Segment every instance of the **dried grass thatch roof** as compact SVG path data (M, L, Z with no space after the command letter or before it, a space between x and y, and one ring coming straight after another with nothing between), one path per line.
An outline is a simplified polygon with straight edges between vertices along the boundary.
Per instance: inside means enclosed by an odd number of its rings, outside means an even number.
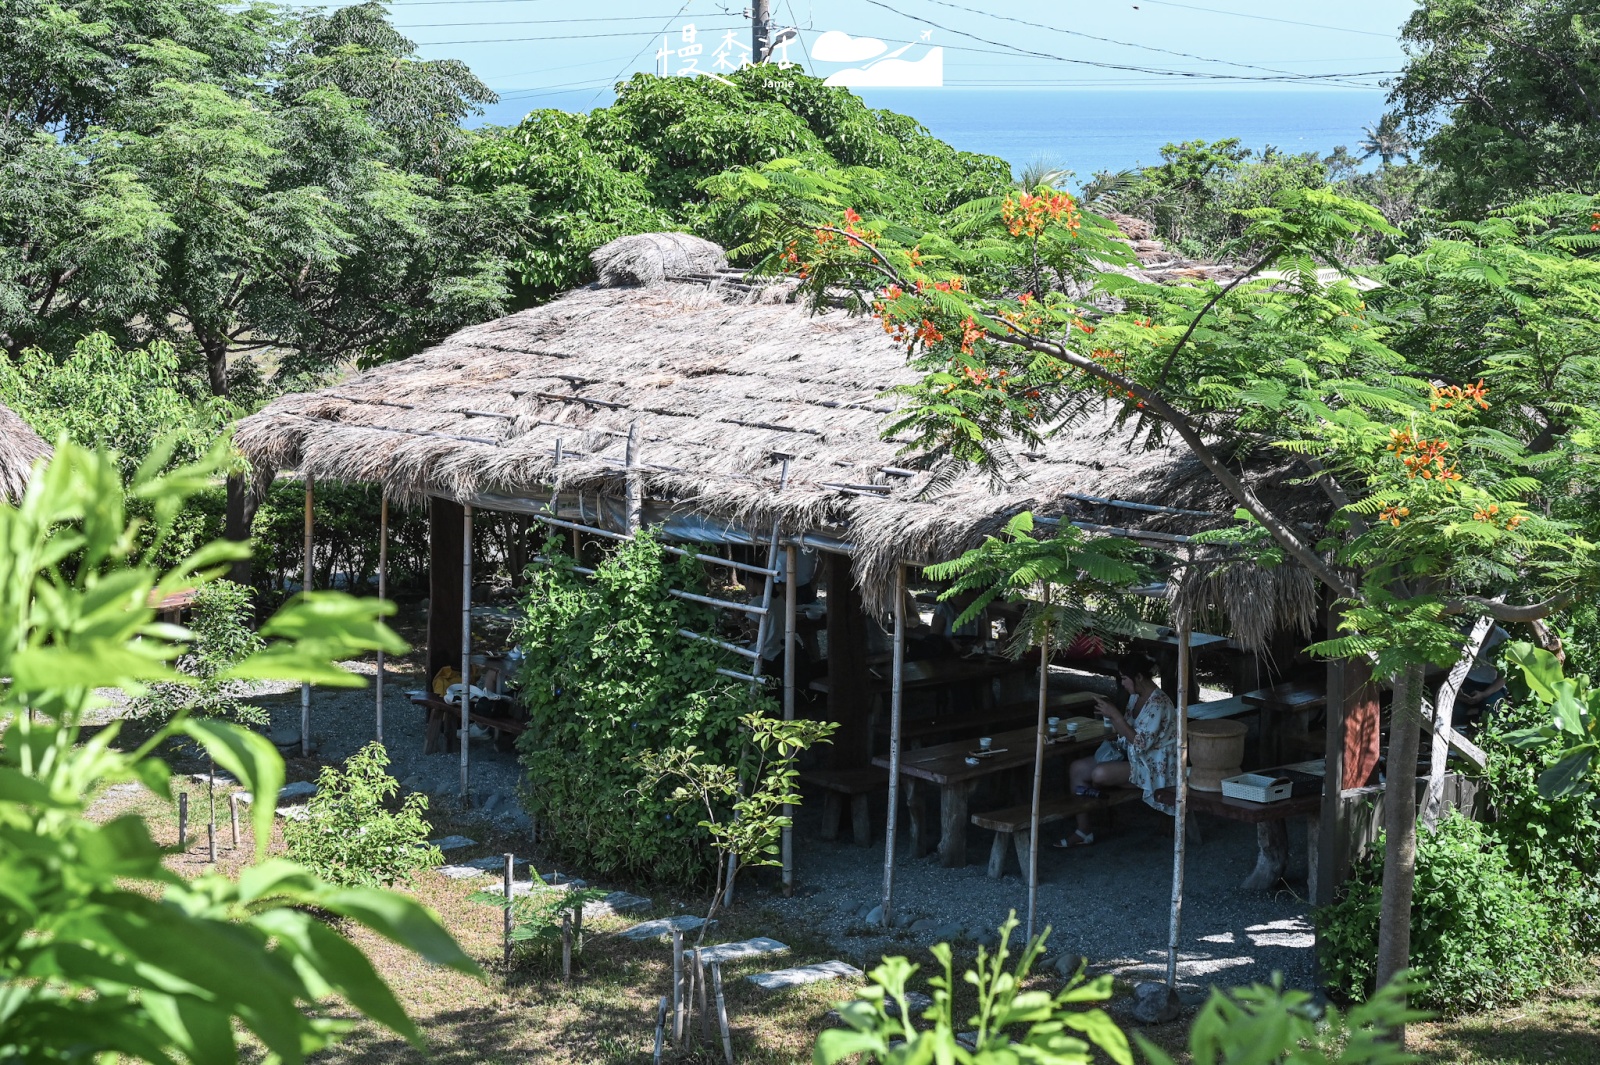
M933 475L881 434L895 406L884 390L917 377L875 321L833 313L814 315L780 287L760 287L708 273L705 279L620 288L597 283L548 304L465 329L418 356L366 372L321 392L285 396L239 424L234 440L263 469L291 468L319 479L380 483L397 499L439 495L467 502L490 494L547 498L552 487L623 496L629 427L637 427L636 462L646 495L762 533L777 519L786 533L827 532L853 544L859 579L870 601L882 603L895 560L929 561L954 557L1026 508L1041 516L1178 533L1222 523L1233 508L1187 451L1152 447L1103 410L1068 426L1036 453L1020 455L1017 476L1000 486L976 471L931 498L924 497ZM1158 513L1094 502L1107 498L1211 513ZM781 454L791 455L788 483L780 490ZM1271 493L1270 474L1257 473L1257 487Z
M51 448L14 411L0 404L0 499L19 500L38 459L47 459L52 453Z

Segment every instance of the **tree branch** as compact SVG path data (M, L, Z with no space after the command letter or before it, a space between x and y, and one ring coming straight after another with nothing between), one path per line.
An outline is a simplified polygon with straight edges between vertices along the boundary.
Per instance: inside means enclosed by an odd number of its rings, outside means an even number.
M1275 248L1238 277L1234 279L1212 296L1196 315L1186 330L1169 353L1155 384L1156 389L1163 388L1167 377L1179 353L1192 336L1203 319L1224 297L1240 284L1271 263L1277 256L1280 249Z
M1446 611L1451 614L1478 613L1486 614L1498 621L1516 623L1531 623L1542 619L1568 603L1572 598L1571 593L1563 593L1536 603L1520 605L1506 603L1502 598L1491 599L1475 596L1465 596L1458 599L1445 600Z

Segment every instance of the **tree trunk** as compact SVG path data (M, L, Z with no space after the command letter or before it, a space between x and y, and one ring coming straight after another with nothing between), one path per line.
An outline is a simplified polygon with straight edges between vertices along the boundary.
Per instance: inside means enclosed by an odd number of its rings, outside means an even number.
M1415 873L1416 841L1416 768L1420 739L1420 709L1423 693L1423 668L1411 665L1395 676L1385 793L1385 862L1383 876L1376 978L1379 987L1387 984L1410 963L1410 925ZM1396 1030L1396 1042L1404 1046L1404 1027Z

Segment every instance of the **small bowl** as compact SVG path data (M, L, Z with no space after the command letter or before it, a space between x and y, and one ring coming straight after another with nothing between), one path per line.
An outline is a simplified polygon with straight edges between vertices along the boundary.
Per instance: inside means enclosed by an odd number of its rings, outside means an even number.
M965 758L966 764L970 766L977 766L981 764L981 759L974 756L969 756Z

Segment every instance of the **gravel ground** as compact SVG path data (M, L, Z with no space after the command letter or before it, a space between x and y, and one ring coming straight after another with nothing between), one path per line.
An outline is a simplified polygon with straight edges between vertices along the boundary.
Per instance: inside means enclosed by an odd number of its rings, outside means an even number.
M784 899L776 890L776 870L762 870L740 900L770 912L780 940L786 927L803 927L832 941L840 959L869 968L885 952L925 961L924 947L943 939L983 940L1014 909L1025 918L1027 886L1014 870L998 881L984 875L991 834L971 828L968 866L947 870L933 857L909 859L904 815L895 877L897 928L884 932L863 919L882 897L883 809L873 811L877 843L865 849L849 843L848 827L836 844L817 839L818 809L800 809L795 832L797 897ZM1040 852L1039 922L1053 926L1052 957L1085 956L1093 972L1109 972L1135 980L1164 975L1170 904L1172 853L1171 820L1138 804L1122 805L1091 848ZM1269 895L1239 890L1255 862L1255 827L1202 818L1203 843L1189 844L1179 981L1192 990L1214 983L1230 987L1269 980L1276 971L1291 988L1315 989L1314 937L1304 890L1305 833L1301 824L1291 823L1291 877L1296 888ZM432 809L470 821L486 817L497 834L525 839L530 822L514 798L519 775L514 751L496 751L490 737L475 728L469 747L473 801L470 813L460 806L458 753L423 755L423 717L403 693L422 684L408 659L386 668L385 730L391 773L406 790L428 793ZM311 712L314 759L289 758L290 780L314 778L319 763L343 760L374 738L373 663L352 661L345 666L370 678L366 689L313 689ZM252 699L269 710L272 730L298 733L300 712L298 687L262 684ZM1000 804L979 795L973 799L974 810ZM1061 789L1058 766L1046 787ZM652 894L642 885L605 885Z
M881 816L877 821L878 842L870 848L820 842L812 826L819 814L799 815L796 833L796 898L764 898L775 913L828 935L842 945L843 959L859 965L884 953L920 953L919 948L959 934L974 940L991 933L1013 908L1026 920L1027 883L1013 871L997 881L984 875L991 834L972 828L966 868L943 868L935 855L912 861L903 832L895 872L896 921L910 924L885 935L861 919L881 899L883 855ZM1111 972L1131 979L1164 978L1169 927L1173 849L1171 819L1135 803L1118 808L1113 823L1090 848L1063 851L1047 848L1040 853L1039 924L1052 926L1051 954L1058 957L1081 955L1089 959L1091 972ZM1238 888L1255 864L1255 827L1208 819L1202 820L1203 843L1188 847L1179 970L1180 982L1193 989L1216 983L1228 987L1268 981L1279 971L1288 986L1315 989L1314 938L1307 901L1286 889L1271 896ZM1291 852L1303 892L1305 835L1291 827Z

